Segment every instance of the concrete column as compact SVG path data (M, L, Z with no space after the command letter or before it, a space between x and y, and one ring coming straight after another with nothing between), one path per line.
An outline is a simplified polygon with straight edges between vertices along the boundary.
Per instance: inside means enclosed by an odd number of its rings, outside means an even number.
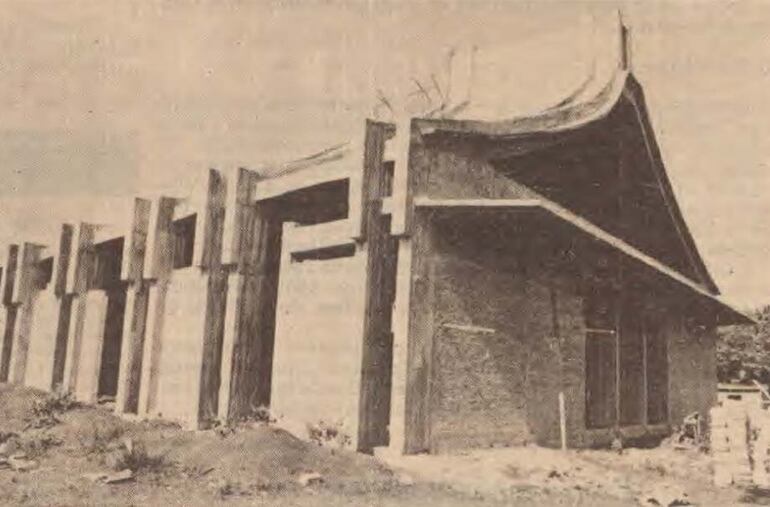
M18 305L12 302L18 261L18 245L9 245L5 264L3 269L2 284L2 300L4 319L4 324L1 330L0 338L2 338L0 352L0 382L7 382L9 377L9 373L13 348L13 339L16 334L17 315Z
M13 288L12 302L20 305L19 309L18 322L11 352L9 375L9 382L17 384L24 384L27 367L28 355L36 301L39 290L38 262L44 247L36 244L25 242L22 247L20 261L17 266L17 282Z
M411 290L412 246L410 238L401 238L399 242L398 261L396 277L396 292L393 315L393 353L389 437L389 450L396 454L404 454L406 447L406 403L408 360L409 314Z
M93 261L93 246L97 227L95 224L79 223L74 234L75 240L70 256L64 287L65 292L72 298L71 313L66 340L66 354L62 384L64 389L70 392L75 392L77 388L82 352L82 339L86 318L88 300L87 296L90 272Z
M75 375L74 395L80 401L88 403L96 403L98 392L98 384L107 314L108 296L103 290L88 291L84 296L80 296L85 300L85 311L83 315L80 357Z
M119 373L115 407L117 413L136 413L138 409L140 385L146 329L149 292L149 283L144 277L145 255L149 233L150 219L152 211L152 202L146 199L136 198L131 219L131 228L127 233L122 257L121 278L127 285L126 302L122 332Z
M66 293L66 278L69 265L74 228L68 224L63 224L56 246L53 251L51 280L39 290L30 329L30 341L28 365L25 384L43 390L51 390L56 382L61 382L61 361L66 345L66 329L60 329L60 327L69 325L69 306Z

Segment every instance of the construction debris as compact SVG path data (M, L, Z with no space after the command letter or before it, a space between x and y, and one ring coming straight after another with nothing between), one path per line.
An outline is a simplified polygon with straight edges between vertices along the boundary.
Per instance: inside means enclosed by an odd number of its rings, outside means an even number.
M133 472L129 469L124 469L120 471L113 473L102 472L83 474L82 477L92 482L97 483L111 484L120 483L133 480L134 476Z
M692 505L688 498L687 493L681 488L668 484L661 484L650 492L642 494L638 498L640 505L647 506L655 505L665 507Z
M81 477L92 482L100 482L104 480L108 477L108 474L103 472L99 472L95 473L91 473L83 474Z
M133 480L134 476L133 472L129 469L125 469L116 473L108 475L104 480L105 483L110 484L119 483L128 481Z
M313 472L301 474L296 481L303 487L308 487L314 485L323 483L323 478L321 474Z
M27 459L27 455L20 453L12 456L8 458L7 462L14 471L19 471L23 472L31 470L38 467L38 462L33 460Z

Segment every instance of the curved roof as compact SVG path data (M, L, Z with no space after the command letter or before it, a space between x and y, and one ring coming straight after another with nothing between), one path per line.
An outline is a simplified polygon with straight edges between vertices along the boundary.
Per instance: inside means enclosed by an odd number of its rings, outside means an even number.
M602 121L620 104L624 102L631 105L635 113L635 122L640 130L652 168L666 205L690 263L701 279L697 281L714 294L719 294L719 290L707 269L681 213L663 163L646 108L642 87L630 71L619 66L606 82L598 86L593 75L563 101L534 115L491 121L457 119L453 118L426 118L418 120L421 131L426 135L449 134L461 134L483 137L491 140L515 142L556 135L577 130Z

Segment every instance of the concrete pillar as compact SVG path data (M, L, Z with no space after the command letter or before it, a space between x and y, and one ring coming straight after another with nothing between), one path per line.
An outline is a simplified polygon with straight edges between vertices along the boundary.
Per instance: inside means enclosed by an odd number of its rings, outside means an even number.
M406 447L406 402L408 359L409 314L411 290L412 247L410 238L403 238L399 240L398 261L396 276L396 292L393 315L393 347L389 436L389 451L398 454L404 454Z
M75 240L69 256L69 267L66 273L66 282L63 289L71 298L71 313L66 340L65 362L62 383L63 388L69 392L75 392L77 388L82 352L82 337L88 309L88 300L87 295L91 268L93 261L93 246L97 228L96 224L79 223L74 233Z
M51 280L39 290L30 329L30 341L28 365L25 384L43 390L51 390L56 382L61 382L62 359L66 345L66 329L59 329L69 325L69 306L66 294L66 276L69 265L74 228L68 224L63 224L56 246L53 251Z
M30 341L28 355L28 364L25 385L48 391L52 389L54 368L54 359L60 307L60 300L50 289L40 292L36 302L30 329Z
M147 288L147 312L142 349L141 371L137 413L141 415L154 416L158 415L159 380L161 375L161 363L164 346L166 299L173 268L173 229L174 210L181 200L163 195L154 205L151 211L147 228L146 247L147 252L143 266L143 278L152 280L153 284Z
M80 358L75 375L74 394L77 400L88 403L97 403L99 373L101 364L102 350L107 314L108 297L104 291L96 290L81 296L85 303L85 311L82 315Z
M0 382L8 382L13 346L13 339L16 333L17 314L18 306L12 302L18 261L18 245L9 245L5 264L3 269L2 284L2 300L4 319L4 324L0 336L2 339L2 344L0 350Z
M17 265L17 276L13 289L12 302L19 305L18 323L15 329L16 333L13 339L13 346L11 352L9 373L8 378L11 383L24 384L27 367L28 356L35 309L35 304L39 290L38 262L44 247L33 243L25 242L22 247L20 261Z
M144 277L145 256L149 231L152 204L150 200L137 198L134 202L134 206L130 229L127 234L124 243L121 271L121 280L127 284L126 300L121 345L118 385L114 410L119 413L137 413L138 409L140 385L146 329L149 292L149 283Z

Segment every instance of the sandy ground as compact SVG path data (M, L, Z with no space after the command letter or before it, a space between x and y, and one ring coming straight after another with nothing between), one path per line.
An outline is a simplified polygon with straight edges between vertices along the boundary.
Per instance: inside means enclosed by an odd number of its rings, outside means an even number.
M101 407L49 407L42 402L53 398L42 393L0 385L0 456L19 456L30 468L27 472L0 466L0 505L93 506L168 506L254 505L261 506L449 506L638 506L640 494L660 498L683 496L698 505L738 505L743 492L736 489L718 490L710 485L709 457L694 450L678 451L672 449L626 450L621 454L605 451L571 451L567 453L534 447L477 451L459 455L399 457L379 459L309 442L272 426L255 424L226 431L187 432L167 423L125 421ZM88 474L111 473L129 468L132 479L111 485ZM305 485L299 480L316 473L320 480Z
M570 450L566 452L532 446L516 448L481 450L446 456L382 456L383 460L395 471L409 474L419 481L450 483L456 491L515 502L527 498L537 498L542 492L573 497L576 505L598 505L601 498L601 505L669 505L664 501L685 500L695 505L710 506L740 505L743 492L737 488L718 489L711 484L711 464L709 456L695 449L677 450L671 447L648 449L625 449L620 453L603 450Z

